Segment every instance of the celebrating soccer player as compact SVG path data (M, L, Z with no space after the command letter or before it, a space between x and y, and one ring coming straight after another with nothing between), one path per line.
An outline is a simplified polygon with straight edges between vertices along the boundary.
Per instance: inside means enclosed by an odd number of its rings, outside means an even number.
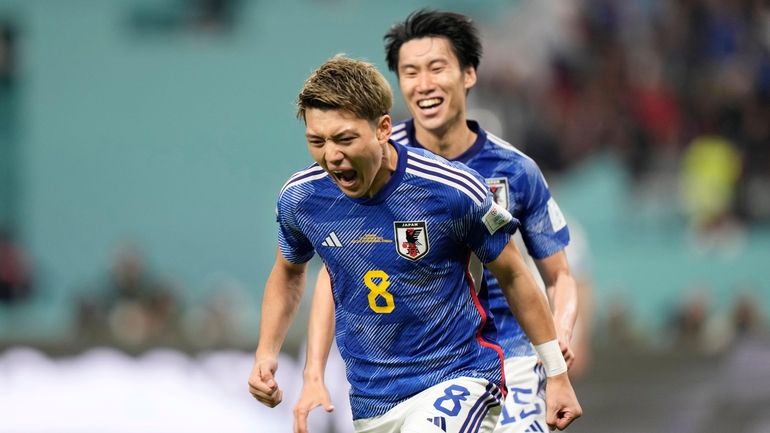
M485 290L477 290L468 268L472 253L493 273L531 341L542 349L545 366L549 373L549 402L566 425L581 412L566 372L566 365L558 346L555 328L545 297L539 291L514 243L509 241L519 222L504 208L497 204L481 176L461 164L449 162L429 152L390 141L392 95L386 80L371 64L337 56L321 66L307 79L298 99L298 116L305 121L308 150L316 163L292 176L281 190L278 201L279 243L275 263L265 285L259 341L249 383L250 392L259 401L272 407L281 402L282 392L275 380L278 354L303 292L308 259L317 251L329 272L336 311L335 325L338 345L347 368L355 430L359 432L424 432L436 429L450 433L492 431L499 415L505 386L502 349L490 339L496 332L489 314ZM304 431L306 426L295 423L295 431Z
M388 68L396 73L403 98L413 118L393 126L392 140L410 147L427 149L450 160L463 162L483 176L497 203L511 212L520 222L520 232L527 250L545 284L552 308L560 349L568 365L574 360L570 342L577 312L577 289L569 268L564 250L570 240L567 224L536 163L505 141L483 130L477 122L466 119L466 94L474 86L482 49L477 30L469 18L463 15L449 12L421 10L391 28L385 37ZM553 428L564 428L575 414L559 414L547 397L546 376L553 373L543 369L539 358L545 359L550 352L533 345L509 306L503 291L490 269L486 267L481 285L488 290L490 305L498 332L497 341L505 351L506 384L510 389L495 432L517 433L545 430L545 424ZM308 356L306 368L306 385L297 407L300 417L317 404L329 409L331 404L321 378L328 353L333 325L334 304L326 277L322 271L315 292L308 335Z

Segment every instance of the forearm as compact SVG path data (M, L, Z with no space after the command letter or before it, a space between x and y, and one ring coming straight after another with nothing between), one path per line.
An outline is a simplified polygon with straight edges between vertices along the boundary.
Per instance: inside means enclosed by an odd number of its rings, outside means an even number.
M557 338L553 320L545 297L537 286L532 276L529 272L520 254L512 242L503 251L497 259L486 265L496 277L513 313L527 336L533 344L537 345Z
M567 344L570 342L578 312L578 290L576 282L570 272L565 252L561 251L551 256L536 262L538 269L545 283L548 297L557 331Z
M553 320L545 298L536 285L533 278L528 274L522 274L515 279L512 284L513 288L512 292L513 296L509 297L509 304L514 314L525 333L533 344L536 345L556 339L557 335ZM534 287L535 291L525 288L531 285Z
M334 334L335 324L335 308L330 279L327 269L323 267L319 272L317 281L315 286L308 328L308 334L307 357L303 376L306 381L313 380L323 381L324 373Z
M296 313L304 290L305 280L304 266L288 264L278 253L276 262L266 283L263 298L260 325L260 335L256 354L257 358L277 358L291 323Z
M565 337L566 342L570 342L577 318L578 310L578 305L577 286L573 277L567 273L562 273L556 280L553 285L548 286L547 291L552 308L554 320L559 332Z

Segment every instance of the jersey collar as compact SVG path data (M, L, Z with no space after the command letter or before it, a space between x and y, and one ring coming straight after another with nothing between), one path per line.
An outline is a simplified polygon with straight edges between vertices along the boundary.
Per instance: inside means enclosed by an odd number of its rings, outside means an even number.
M484 144L487 140L487 134L480 126L477 121L471 120L465 120L468 126L477 136L475 142L463 153L457 157L451 160L465 163L475 156L483 148ZM418 141L417 142L414 124L414 119L408 119L405 123L409 142L412 146L425 149Z

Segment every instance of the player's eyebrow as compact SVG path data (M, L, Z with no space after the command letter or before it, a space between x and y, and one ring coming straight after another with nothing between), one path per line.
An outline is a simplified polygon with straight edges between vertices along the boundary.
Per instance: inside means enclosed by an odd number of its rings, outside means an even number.
M449 64L449 60L442 56L441 57L431 58L427 63L427 67L430 68L438 64L444 65ZM419 68L422 62L408 62L399 64L399 70L404 70L410 68L415 68L415 69Z
M339 132L333 134L327 137L332 139L338 139L344 136L349 135L358 136L359 134L352 128L346 128ZM320 138L322 139L327 138L326 136L324 136L310 132L306 132L305 136L309 139L314 138Z

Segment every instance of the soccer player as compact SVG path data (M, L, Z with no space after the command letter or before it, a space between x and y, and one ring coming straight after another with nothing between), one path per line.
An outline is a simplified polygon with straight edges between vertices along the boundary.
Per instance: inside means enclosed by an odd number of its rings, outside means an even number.
M298 99L298 116L304 120L308 149L316 163L289 178L278 198L279 248L264 290L259 341L249 382L250 393L267 406L279 404L283 395L274 375L278 367L276 359L303 292L307 262L316 251L328 269L336 310L335 322L337 342L346 365L355 430L359 432L490 432L498 419L504 387L503 352L491 339L496 330L488 315L486 293L476 288L468 267L472 253L492 271L530 339L541 347L550 376L548 391L549 404L560 414L557 424L563 428L582 413L568 378L545 297L540 293L510 237L519 222L505 209L495 203L481 176L459 163L451 163L427 151L390 142L392 94L385 78L370 64L338 56L321 65L306 81ZM295 424L295 432L306 428Z
M505 141L483 130L476 121L466 120L466 94L474 86L482 49L477 30L469 17L451 12L420 10L392 28L385 36L388 68L396 73L402 95L413 118L393 126L392 140L410 147L427 149L450 160L463 162L483 175L498 204L508 209L521 223L520 232L527 250L546 286L561 351L569 366L574 360L570 342L577 313L577 288L570 271L564 250L570 240L567 224L535 162ZM486 267L482 284L488 288L491 309L498 332L497 340L505 350L506 383L509 390L496 432L545 431L545 424L555 427L546 411L545 388L546 380L536 352L510 308L494 274ZM329 289L321 283L326 279L321 274L314 297L308 336L308 355L305 374L315 381L308 380L295 410L300 417L319 404L329 411L333 408L321 379L331 338L328 326L335 309Z

